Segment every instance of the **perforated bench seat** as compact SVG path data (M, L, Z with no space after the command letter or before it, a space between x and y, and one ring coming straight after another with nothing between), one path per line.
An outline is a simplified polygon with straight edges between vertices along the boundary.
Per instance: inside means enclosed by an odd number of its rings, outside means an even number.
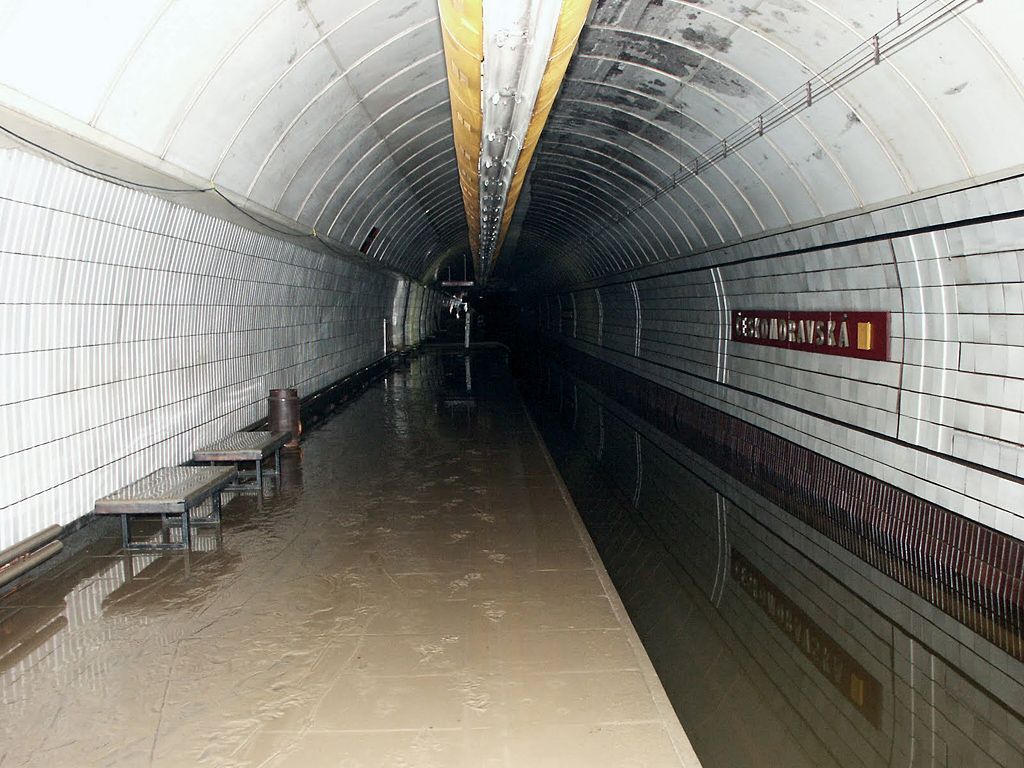
M221 491L236 481L237 471L232 467L164 467L97 501L95 507L95 515L121 515L123 546L127 549L191 549L190 520L191 510L210 497L212 509L208 521L220 523ZM181 544L166 543L132 542L129 521L132 515L175 515L181 518Z
M255 462L256 483L253 489L262 491L264 474L273 474L280 477L280 450L291 438L291 432L253 431L255 432L237 432L194 452L193 459L198 463L207 462L211 464L222 462ZM274 468L272 472L263 470L262 463L270 454L274 454ZM246 490L247 486L240 486L231 490Z

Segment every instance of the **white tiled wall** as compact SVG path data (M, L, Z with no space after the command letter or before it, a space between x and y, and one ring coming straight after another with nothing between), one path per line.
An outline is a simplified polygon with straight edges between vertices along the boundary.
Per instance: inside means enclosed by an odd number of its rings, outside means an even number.
M622 366L1001 531L1024 539L1024 218L1012 214L1024 208L1024 180L1016 178L756 240L574 287L577 337L563 331L561 339L583 351ZM884 310L891 313L890 361L873 362L730 342L729 312L736 309L837 310ZM538 319L549 332L558 334L558 304L552 294L538 308ZM631 346L639 324L639 353Z
M395 312L395 293L402 281L393 276L231 224L156 197L103 182L17 150L0 151L0 529L0 549L52 523L66 524L88 513L97 498L158 467L188 460L192 449L265 416L267 389L293 386L306 395L383 356L383 319ZM418 321L407 328L413 344L431 329ZM435 300L433 294L414 284L420 305Z
M598 471L627 498L633 494L633 436L641 436L643 490L638 508L662 538L671 542L671 553L690 578L677 580L681 591L651 596L645 589L648 580L633 579L644 606L643 615L669 633L700 632L703 615L730 628L719 632L725 661L740 647L736 660L754 657L760 664L746 669L751 685L786 688L790 705L777 712L817 765L832 764L831 755L843 753L856 765L898 764L948 766L1019 765L1024 747L1015 718L1007 718L1002 703L1021 700L1024 683L1012 674L1020 666L1008 653L979 638L965 644L962 624L893 581L868 575L855 557L822 534L794 522L794 518L655 429L587 385L577 386L578 413L574 430L581 444L596 457L601 423L607 444ZM864 718L765 612L755 606L734 578L718 580L717 564L727 565L734 549L748 559L780 591L795 602L828 637L842 638L841 644L882 686L882 714L877 729ZM700 588L716 605L718 611L694 611L680 596ZM636 563L636 540L623 536L624 561ZM706 512L719 504L719 520L709 520ZM672 618L682 612L685 629ZM929 715L912 722L914 711ZM887 761L893 749L900 761ZM762 706L760 697L748 706ZM821 578L822 570L836 578ZM718 706L711 696L710 711Z

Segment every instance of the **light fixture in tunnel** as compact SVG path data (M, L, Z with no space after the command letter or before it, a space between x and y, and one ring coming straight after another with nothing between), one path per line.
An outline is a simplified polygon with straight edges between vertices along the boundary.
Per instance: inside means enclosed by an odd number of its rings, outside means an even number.
M438 0L449 80L455 144L470 241L480 281L485 282L498 255L537 142L563 78L590 5L590 0Z
M561 11L561 4L542 0L485 0L483 7L482 123L482 138L480 162L480 210L481 230L478 256L483 274L487 273L503 232L502 221L514 175L533 113Z

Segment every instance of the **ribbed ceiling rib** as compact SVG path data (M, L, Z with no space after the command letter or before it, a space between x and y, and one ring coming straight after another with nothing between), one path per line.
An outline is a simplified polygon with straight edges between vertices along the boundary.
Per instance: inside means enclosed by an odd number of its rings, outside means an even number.
M916 3L896 0L596 0L539 148L497 277L531 285L580 281L1018 167L1024 163L1018 127L1024 124L1024 53L1017 39L1024 26L1024 4L1014 0L925 0L931 11L953 6L962 12L830 91L822 88L811 104L678 184L681 172L729 135L855 49L902 15L898 34L911 28ZM0 102L82 134L105 135L343 243L358 247L374 226L380 230L368 253L383 264L416 276L469 247L452 139L450 106L436 0L99 0L93 2L9 0L0 7Z
M892 35L911 29L913 3L890 0L775 0L740 2L729 0L597 0L537 155L529 210L521 216L518 252L508 259L504 277L523 282L575 282L669 258L1011 168L1024 162L1024 150L1012 135L1024 117L1024 58L1006 31L1024 28L1024 5L1011 2L927 3L930 12L958 6L962 12L789 117L754 141L677 184L680 173L723 139L855 48L870 46L873 33L895 22L898 8L907 20Z
M335 240L358 247L374 226L380 230L368 253L383 264L420 277L441 254L466 247L464 212L449 204L458 190L447 88L435 0L335 2L331 0L149 0L39 3L27 0L5 3L0 33L0 84L68 116L67 129L85 123Z

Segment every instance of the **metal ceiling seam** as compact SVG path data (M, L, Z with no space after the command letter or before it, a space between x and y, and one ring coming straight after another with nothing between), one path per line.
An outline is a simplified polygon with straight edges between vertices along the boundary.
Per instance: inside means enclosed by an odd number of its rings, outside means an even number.
M224 161L240 135L254 115L258 112L269 96L297 66L322 45L327 49L331 48L329 38L370 7L366 6L327 32L322 34L320 38L299 55L280 73L276 79L253 104L245 118L241 121L224 147L211 177L216 178ZM428 19L420 23L406 28L401 32L393 36L347 65L342 65L336 55L332 53L332 58L338 66L338 77L331 80L331 85L342 80L346 84L358 104L362 103L363 98L352 86L347 76L351 72L396 41L413 33L430 23L433 19Z
M432 190L438 184L449 184L456 183L456 179L447 164L442 151L430 157L416 169L416 175L403 174L407 180L415 180L417 191L413 195L420 204L416 216L429 224L438 225L439 221L432 199L427 197L427 190ZM398 201L395 196L379 195L378 190L387 184L388 178L384 177L375 182L374 193L367 198L374 200L373 208L367 211L356 224L354 219L355 213L344 230L356 233L369 230L373 225L382 229L386 226L391 226L395 207L409 207Z
M282 185L282 190L275 205L275 209L279 206L294 183L297 176L310 160L313 154L323 143L331 132L340 125L340 120L334 122L321 137L318 141L312 145L300 161L296 165L286 185ZM396 132L420 119L433 110L447 108L447 102L439 101L415 114L398 125L392 132ZM450 114L446 120L450 123ZM403 104L408 100L404 100L399 104ZM416 93L422 93L422 89Z
M1004 57L992 48L987 39L962 12L955 17L954 22L960 22L987 52L1010 83L1024 102L1024 80L1018 78L1010 68Z
M738 75L748 82L753 84L766 94L777 104L779 100L772 91L747 74L728 63L707 54L695 48L676 41L663 38L635 30L622 30L644 37L668 43L692 52L702 57L713 61ZM790 51L771 40L756 30L750 28L714 13L704 8L698 9L734 24L779 53L789 58L803 71L808 74L807 80L813 79L818 75L815 71ZM869 131L879 147L893 165L901 180L906 184L906 178L903 170L889 151L884 141L865 123L865 129ZM830 89L833 94L844 104L847 109L857 114L852 104L836 89ZM808 132L819 146L828 153L833 161L838 163L828 150L824 142L818 138L816 133L807 128ZM692 77L686 81L677 81L686 86L692 86ZM862 40L864 39L851 27L850 32ZM794 119L802 122L800 115L795 115ZM840 170L844 177L849 178L845 171ZM856 197L860 201L860 195L855 193ZM617 29L613 27L605 27L611 29ZM836 22L843 23L837 19Z
M576 155L567 155L549 150L546 154L548 158L552 158L551 163L546 163L547 168L543 174L538 173L536 190L538 195L545 196L549 187L561 185L557 181L547 182L548 168L553 167L562 168L566 167L579 172L580 165L585 164L601 167L599 163ZM675 218L669 211L662 209L668 221L674 222L681 238L687 239L685 231L676 222ZM666 230L664 220L649 214L648 219L653 219L666 233L666 237L670 240L674 239L672 234ZM565 241L569 241L580 236L576 233L568 232ZM588 185L596 189L603 189L602 184L588 181ZM623 178L625 182L640 188L635 182L630 181L619 174L615 173L616 177ZM589 151L587 147L583 147L583 152L596 155L602 158L607 157L598 153ZM603 178L607 175L586 174L588 178ZM590 222L592 226L604 219L595 219ZM526 223L531 219L527 214Z
M544 179L551 178L557 182L547 186L566 186L570 183L575 184L582 183L577 175L571 173L571 169L567 168L559 163L547 163L544 172ZM664 235L663 239L654 230L653 226L646 224L656 242L664 248L664 241L672 242L673 237L667 230L660 218L651 215L646 218L644 222L654 222ZM591 183L588 177L585 183L591 194L598 197L605 194L612 194L603 188ZM557 173L552 172L553 168L559 169ZM563 174L562 169L568 171ZM665 256L669 255L666 249ZM561 182L564 178L565 183Z
M395 147L392 147L388 139L396 132L392 129L383 134L379 127L380 120L393 110L388 110L375 117L366 107L366 99L384 85L382 84L368 91L364 100L360 101L358 105L369 120L365 129L360 129L358 136L370 129L377 136L378 140L374 147L383 145L391 162L392 168L397 171L401 179L417 205L422 208L424 204L417 192L416 187L410 181L404 167L407 161L395 162ZM332 229L339 218L342 210L347 209L351 199L351 195L343 204L331 225ZM352 165L338 183L335 190L342 185L358 163ZM365 183L366 179L361 179L352 192L353 196L360 186ZM440 54L439 50L420 60L424 61ZM407 73L414 68L410 67L402 70L399 74ZM399 128L409 125L409 120L400 123ZM335 198L333 190L330 199ZM393 80L395 75L386 82ZM402 103L407 100L403 98Z
M186 104L158 156L164 160L182 127L190 115L196 104L228 60L243 44L276 10L291 0L277 0L268 6L266 10L231 44L227 47L215 66L211 69L202 83L195 91ZM382 0L371 0L368 7Z
M545 263L536 267L534 273L543 269L548 272L561 270L568 273L582 275L586 274L594 269L593 265L608 265L601 268L614 268L615 263L610 256L597 251L597 258L587 256L581 253L571 254L566 258L555 264Z
M456 209L451 194L448 198L438 200L438 210L445 216L442 225L432 224L422 220L407 222L409 212L399 212L397 218L388 228L388 238L386 247L379 252L379 258L407 265L410 272L422 273L431 253L442 250L451 243L453 227L461 223L452 219L452 214ZM424 247L424 238L427 232L432 232L433 241ZM420 247L414 247L418 243Z
M732 249L743 244L740 243L729 243L709 249L708 253L700 254L704 256L725 250ZM848 219L852 214L848 212L839 217L830 218L822 222L801 225L798 229L802 229L808 226L815 225ZM775 237L782 236L787 232L769 232L766 237ZM891 200L889 205L881 206L881 210L891 208L894 203ZM608 279L614 279L614 274L604 275ZM919 198L908 198L908 200L915 200ZM873 208L867 210L877 210ZM710 267L700 267L704 269ZM959 189L964 187L955 187Z
M453 222L448 219L449 212L444 206L453 188L445 182L437 193L433 210L434 215L432 219L414 215L406 208L398 208L383 215L381 219L382 224L381 230L387 229L389 233L407 230L414 225L425 230L432 230L436 232L436 236L440 240L442 231L447 229ZM439 183L435 180L430 186L435 186Z
M547 151L547 156L555 159L545 163L545 168L536 172L536 178L542 181L545 175L551 167L564 168L568 170L576 170L576 163L594 167L606 173L610 173L632 187L640 191L641 195L637 200L643 200L647 193L639 184L614 170L604 167L599 163L586 158L567 155L559 152ZM659 203L659 209L664 213L668 220L674 224L678 234L686 239L685 231L676 221L674 216ZM668 238L674 237L665 227L660 217L653 217L660 225ZM594 152L602 157L607 157L605 154Z
M565 254L557 260L548 258L544 259L533 258L529 261L521 264L520 269L527 275L535 273L542 269L551 270L556 265L566 263L577 264L577 268L582 272L588 271L583 267L587 264L593 264L595 269L616 269L616 261L613 257L612 253L606 250L603 243L596 243L588 257L579 252ZM521 237L525 248L531 248L533 243L543 239L533 234L524 233ZM530 253L540 253L543 249L539 247Z
M443 215L440 226L432 225L425 221L407 222L403 220L409 217L407 212L402 212L391 228L393 232L400 232L402 237L413 239L412 235L414 231L418 239L424 231L429 229L436 232L438 246L442 242L443 236L447 236L454 228L463 224L457 217L451 218L455 196L451 194L451 187L446 187L444 197L437 198L437 211Z
M591 223L605 213L605 201L600 201L601 205L581 205L580 203L593 196L582 191L577 195L569 196L557 185L550 185L545 189L536 191L536 201L542 204L531 219L531 230L536 227L545 232L556 248L561 244L567 244L574 239L571 232L566 226L566 222L581 225ZM629 232L628 236L631 243L639 241L638 233ZM559 211L560 217L552 221L551 210ZM553 226L550 230L544 225L551 221ZM602 242L607 245L607 240Z
M639 236L651 251L663 251L666 258L670 255L646 219L642 228L638 222L635 222L636 236ZM614 205L608 205L607 200L594 192L581 188L577 189L560 183L550 183L546 186L555 189L571 189L573 193L572 198L582 197L592 199L601 204L602 209L614 209ZM647 229L657 247L652 244L652 240L644 233L643 228ZM569 194L564 197L569 198Z
M710 248L712 243L705 234L704 229L693 220L687 207L682 205L672 197L671 193L677 191L689 197L694 206L702 212L707 219L707 223L714 229L718 239L714 243L724 242L713 220L704 208L682 184L669 190L663 195L659 196L659 200L664 197L671 199L693 225L697 236L701 243L701 248ZM562 145L572 147L586 151L594 151L589 147L583 147L565 142L561 142ZM586 133L587 138L596 139L598 138ZM602 139L597 139L605 144L611 143ZM613 158L609 158L614 162L619 162ZM606 226L606 230L612 227Z
M349 216L350 224L359 230L364 227L376 207L393 198L396 187L404 181L410 186L408 177L425 163L444 156L444 146L451 138L446 134L420 147L411 155L400 163L392 162L393 170L389 171L389 176L397 172L398 182L390 187L385 195L380 194L379 190L387 177L378 180L368 189L367 193L354 200L356 207ZM355 219L360 207L373 201L373 207L357 224ZM432 153L428 158L422 159L417 157L438 145L442 144L442 151ZM368 182L382 166L378 164L365 176L361 184ZM415 191L411 188L407 191L423 205L422 196L417 187ZM402 171L401 168L412 161L417 162L409 172ZM377 144L365 156L368 160L381 144ZM395 156L389 155L393 162ZM339 212L339 218L344 209ZM426 215L425 207L422 212Z
M558 237L553 234L565 231L564 225L566 220L578 224L584 224L583 212L575 208L569 208L556 202L535 213L534 221L535 227L531 228L530 239L534 238L533 231L544 232L545 240L555 242L571 240L569 236ZM593 241L597 244L591 244L595 249L602 250L607 249L608 243L604 241ZM551 211L557 211L557 216L553 215Z
M599 258L588 258L581 254L569 254L566 258L558 261L535 262L525 273L528 282L530 277L536 275L552 275L567 274L573 276L569 279L580 280L585 279L584 276L594 271L595 267L590 265L607 262L607 266L602 269L616 269L616 263L611 257L599 254Z
M668 39L613 27L602 27L610 30L625 31L636 36L660 41L681 48L704 58L711 60L740 77L766 94L773 103L778 103L779 99L773 91L764 86L758 81L731 65L694 48ZM860 194L849 175L830 149L807 124L801 113L793 114L792 119L797 121L812 137L821 149L836 166L837 170L846 182L858 206L863 206L863 200ZM790 56L802 69L810 72L813 79L814 73L794 57ZM783 49L778 48L784 55L788 55ZM841 101L846 102L844 97L838 96ZM838 95L838 91L832 91ZM654 70L661 72L665 70Z
M705 208L693 195L689 190L680 185L675 187L671 190L673 192L678 190L681 194L685 194L696 209L700 211L707 220L707 224L713 229L719 242L722 240L722 235L710 214ZM571 133L572 135L583 136L589 139L595 140L607 145L618 146L608 140L588 134L583 134L573 131L569 131L563 130L562 133ZM559 145L581 148L586 152L589 148L582 146L559 141ZM698 232L702 233L701 238L706 246L709 241L703 234L703 228L696 224ZM642 160L645 164L654 165L651 161L634 154L632 156ZM677 206L681 209L686 208L677 201L675 201ZM629 166L639 173L641 172L632 166ZM616 160L611 156L607 156L611 159ZM662 197L667 196L672 197L669 195L662 195ZM573 122L578 124L578 120Z
M329 163L324 164L324 168L318 178L313 182L298 211L298 215L302 214L308 205L313 194L318 189L325 178L357 139L367 130L368 126L364 125L360 130L350 136L334 156ZM433 88L447 84L446 80L438 80L419 89L380 114L378 120ZM316 146L311 150L310 155L321 145L334 130L340 127L345 118L355 110L354 104L327 131ZM337 182L331 192L326 199L329 201L340 185L344 183L350 170L350 168ZM323 214L328 203L325 203L317 215L318 220ZM294 178L289 182L289 186L294 182Z
M696 178L714 199L736 231L741 233L741 229L732 213L706 179L698 176ZM663 155L672 160L672 154L657 144L645 138L634 133L629 133L636 140L651 147L654 151ZM589 124L603 125L609 128L614 128L614 125L589 117L584 118L575 118L573 122ZM619 112L651 125L650 123L629 113L604 106L603 111L610 112ZM641 155L631 152L628 146L621 147L639 160L645 160ZM719 171L729 184L735 188L735 184L720 171ZM591 103L577 99L564 99L567 101L575 101L583 103ZM743 203L751 209L750 201L743 198ZM760 222L760 217L752 210L755 218ZM644 161L651 165L656 165L648 161ZM672 174L668 174L670 181L672 178ZM660 187L660 185L655 185L655 189ZM678 184L675 188L681 188ZM740 190L736 189L738 195ZM711 166L712 169L718 166Z
M581 99L565 98L569 101L596 106L602 106L602 110L627 115L661 132L678 139L680 144L684 144L695 151L692 144L681 136L676 136L647 119L610 105L600 105L596 102L592 102ZM760 228L764 230L764 223L754 206L737 184L716 163L709 168L717 169L721 176L733 189L738 197L744 202ZM630 131L625 131L634 140L647 144L673 160L671 152L658 144ZM708 190L725 210L735 228L740 231L739 225L718 194L705 183ZM585 122L606 125L612 129L616 126L587 118ZM684 163L680 159L677 163L680 169L684 167Z
M722 137L712 130L702 122L682 111L672 104L635 90L610 83L600 83L590 80L585 80L577 78L574 82L585 83L601 87L607 87L637 96L647 98L661 105L666 109L672 111L682 119L687 119L693 124L698 126L720 142ZM736 153L769 194L775 201L788 223L794 222L782 202L775 193L772 185L767 184L761 175L742 154L742 149ZM707 90L691 84L687 87L708 97L708 99L735 114L735 110L723 101L712 96ZM778 152L781 161L793 171L794 175L800 176L786 161L782 153ZM686 143L681 137L666 131L677 138L680 144ZM804 185L810 198L810 190ZM601 60L610 61L601 57L596 57Z
M253 190L273 156L296 124L330 91L341 81L345 82L353 96L359 96L351 86L345 74L331 80L300 110L296 114L277 138L258 167L246 192L247 197L251 195ZM356 100L356 104L348 112L354 111L357 107L363 107L363 112L372 118L363 106L363 102L379 90L406 74L411 70L424 64L437 55L436 53L419 59L380 82ZM346 71L351 73L355 66Z
M387 177L382 178L379 172L382 167L380 163L370 169L359 183L360 187L367 184L365 194L351 195L345 207L339 210L337 218L340 219L343 213L347 215L351 224L360 228L365 225L369 214L362 215L358 212L368 205L372 205L371 212L378 206L395 196L398 185L404 180L409 189L405 191L415 199L426 214L429 203L418 188L411 186L411 180L426 163L433 163L440 158L446 158L454 171L455 165L446 149L450 149L450 135L443 134L438 137L422 145L414 152L397 163L393 161L393 156L387 155L391 161ZM386 152L386 147L377 144L366 153L365 158L372 163L374 156L381 152ZM381 195L380 190L386 179L396 174L399 183L390 185L386 195ZM444 167L435 165L431 173L444 173Z
M391 173L374 184L374 189L358 201L358 206L350 215L348 224L342 230L347 238L350 232L357 235L371 225L383 229L394 215L393 208L397 205L408 207L395 192L396 188L404 183L407 187L414 178L419 190L438 181L451 183L446 174L447 159L445 150L448 137L443 137L424 149L440 144L442 149L425 159L409 172L401 174L386 194L380 194L376 191L392 177ZM402 193L414 198L420 217L429 224L436 223L436 216L427 213L421 191L413 192L406 190ZM361 206L373 203L357 224L355 218ZM440 159L442 165L437 164Z
M577 208L568 208L557 199L547 202L544 209L537 213L535 220L542 224L550 223L554 229L561 226L565 220L575 221L579 224L583 223L580 217L576 215ZM633 239L624 239L622 233L617 233L616 239L619 250L624 254L629 254L631 263L636 252ZM611 244L604 240L595 240L588 243L592 248L595 242L600 249L609 248ZM553 219L548 212L550 210L559 211L560 215L558 219ZM556 245L555 255L560 254Z
M424 258L420 261L420 265L415 272L410 266L409 273L424 283L428 283L431 281L430 274L434 264L442 260L463 249L455 247L450 244L443 244L438 247L436 251L426 250Z
M591 241L594 248L608 248L614 246L614 252L628 257L630 261L636 260L643 264L649 264L666 257L657 252L666 250L663 245L657 249L650 246L649 241L640 231L639 235L630 233L623 233L622 242L629 242L629 248L621 244L618 240L612 241L597 240ZM572 251L560 250L556 244L555 251L562 259Z
M353 240L358 240L358 232L354 232L354 223L349 220L339 224L340 217L343 209L339 209L329 224L324 225L321 220L316 220L314 225L317 230L327 232L328 236L344 243ZM418 202L408 188L395 189L395 199L403 205L407 205L416 208ZM392 186L397 187L397 181L401 178L393 168L388 167L386 172L395 175L396 183ZM378 160L375 169L384 167L387 156ZM335 229L340 229L340 233L335 233Z
M550 174L558 179L572 179L573 183L578 183L578 179L575 175L571 174L571 168L564 166L560 163L548 163L545 169L545 175ZM674 236L666 229L664 221L659 217L649 215L646 219L657 225L664 237L662 237L655 232L653 226L648 226L656 240L659 244L670 243L674 241ZM685 233L682 229L677 228L680 237L688 241ZM587 186L595 190L599 190L603 193L603 189L591 184L588 182ZM668 251L667 246L664 246L666 259L670 257ZM552 168L558 168L559 172L555 174L550 173ZM563 168L567 173L561 173Z
M953 136L948 127L929 102L913 83L894 62L892 57L887 57L882 60L912 92L931 115L944 134L960 160L969 177L975 176L958 141ZM864 38L854 27L821 6L814 0L804 0L810 5L817 8L825 15L831 18L864 43L871 38ZM881 144L883 151L894 167L904 184L907 193L913 192L916 185L912 185L907 178L907 174L911 170L902 168L885 144ZM866 121L861 122L877 141L881 141L870 124ZM863 112L855 109L854 113L859 115ZM892 146L893 140L889 139L887 143ZM830 89L834 94L839 92L834 89Z
M375 188L388 183L389 179L395 179L392 189L405 187L388 198L373 200L369 194L362 196L355 201L357 212L365 205L372 204L371 208L363 215L359 224L350 216L343 224L340 213L330 224L329 232L339 227L343 237L353 237L358 240L358 233L370 226L384 227L389 225L389 220L394 217L396 208L412 208L416 210L416 217L421 219L429 225L436 223L434 217L426 213L424 201L408 188L411 179L415 179L421 182L423 178L434 178L445 180L445 166L447 162L443 146L440 151L422 161L413 169L403 174L398 174L395 170L389 171L388 175L375 182Z
M878 144L880 149L892 165L907 191L911 191L911 186L907 178L906 171L897 160L890 151L891 141L883 140L875 128L867 122L862 120L862 124ZM804 0L808 5L816 8L824 15L831 18L841 26L845 27L852 35L862 41L866 40L856 29L821 6L814 0ZM744 26L745 29L768 45L776 47L779 51L792 57L804 69L811 72L813 78L816 73L799 59L755 30ZM831 91L855 114L859 116L861 112L853 107L853 104L840 94L838 90ZM904 77L905 82L910 86L910 80ZM895 66L890 63L894 70L899 71ZM706 9L701 9L706 12L712 13Z
M448 198L440 198L439 203L439 209L445 216L445 226L438 230L424 222L408 225L400 220L392 227L392 231L399 233L388 241L388 245L394 244L396 248L400 244L398 260L408 260L404 255L413 253L411 248L405 244L410 241L414 243L428 228L436 233L436 247L443 248L445 242L442 236L453 226L465 223L457 221L453 222L450 217L453 212L457 213L462 210L462 200L460 190L449 190ZM431 252L428 248L423 251L425 257ZM452 194L456 192L460 194Z
M534 259L526 265L526 274L551 269L556 265L568 262L575 262L579 264L579 270L585 273L590 269L601 270L628 269L628 265L622 262L621 254L609 250L604 242L591 243L590 249L586 253L579 251L562 254L556 259L547 258L543 259ZM525 238L525 245L529 244L540 239L533 234Z
M354 143L376 123L401 106L442 83L446 84L446 80L439 80L428 84L408 96L380 114L370 122L367 123L349 138L329 164L325 165L325 170L312 187L300 211L304 211L310 197L328 172L341 158ZM317 221L323 217L331 200L345 182L352 171L352 165L340 178L328 195L324 204L316 217ZM358 105L354 105L343 116L347 116L357 109ZM348 199L341 206L347 205Z
M458 187L450 183L450 181L440 176L436 177L422 183L424 191L436 196L436 200L440 201L444 199L444 194ZM440 209L435 203L430 212L435 228L442 226L447 226L448 222L436 215ZM424 222L430 223L424 216Z
M96 127L99 120L110 99L135 56L166 13L174 4L175 0L164 0L164 4L154 16L142 34L138 36L135 42L128 53L122 60L115 75L110 80L97 106L88 122L90 126Z
M394 248L383 248L381 243L394 244L402 244L403 248L390 258L389 263L396 264L415 261L419 263L423 255L417 258L416 254L407 253L405 249L405 233L413 226L417 227L419 231L432 233L431 247L439 247L442 242L440 232L436 225L421 218L417 219L411 216L410 209L406 207L397 211L394 218L389 219L386 225L381 228L381 236L377 238L369 251L378 253L378 258L384 260L385 253L394 251ZM409 224L405 223L411 218L415 219Z
M624 148L608 139L597 135L573 130L578 122L574 120L567 124L559 124L556 138L549 137L545 141L543 151L549 155L554 155L571 161L576 155L561 151L561 148L567 148L599 157L623 169L629 173L614 173L621 178L641 179L644 183L633 181L634 186L645 189L645 197L659 188L657 183L652 179L636 164L629 163L627 158L603 151L604 147L609 145L643 161L648 164L653 164L651 161L628 152ZM591 145L570 141L574 138L594 141ZM598 167L602 172L606 170L596 161L590 161L591 165ZM673 201L678 208L677 201Z
M443 156L444 150L426 160L421 162L406 173L402 173L394 162L389 163L388 173L396 173L400 181L404 181L407 188L403 192L403 196L408 196L416 206L423 210L423 205L409 184L408 177L434 158ZM333 231L342 215L347 209L350 202L355 198L358 191L379 169L385 167L380 162L366 175L360 180L344 204L338 210L327 231ZM361 199L356 201L357 206L365 203L369 196L365 194ZM446 136L433 142L431 146L435 145L444 141ZM356 165L364 159L369 159L372 155L368 152ZM391 160L391 154L386 155ZM382 145L378 144L375 148ZM379 204L379 200L375 205Z
M438 267L448 259L465 256L466 247L464 238L454 236L455 231L460 231L464 228L449 223L444 230L446 240L437 253L428 253L432 257L426 261L426 273ZM454 208L455 200L450 200L446 205L446 210Z
M584 221L582 212L575 208L567 207L557 202L553 202L550 206L546 206L543 210L537 212L534 218L534 226L530 228L530 237L534 238L534 232L542 232L545 236L545 241L557 242L561 239L568 239L560 236L565 229L566 221L581 225ZM602 242L598 247L605 247L606 243Z

